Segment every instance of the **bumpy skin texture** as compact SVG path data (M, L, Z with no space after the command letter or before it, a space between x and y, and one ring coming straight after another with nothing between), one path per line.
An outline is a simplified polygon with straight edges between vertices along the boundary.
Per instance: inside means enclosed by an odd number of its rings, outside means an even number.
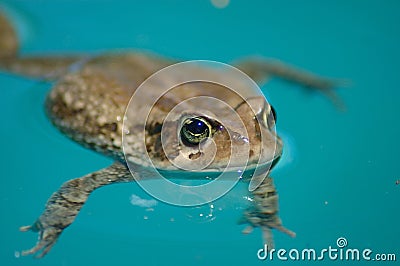
M80 55L64 57L65 56L40 57L18 56L18 41L15 33L6 17L0 14L0 68L5 71L29 77L56 81L46 100L46 109L49 117L55 126L71 139L88 148L114 159L115 163L106 168L66 182L50 197L41 216L30 226L23 226L19 230L39 232L39 240L33 248L23 252L23 255L36 254L41 257L49 252L65 228L72 223L92 191L100 187L114 183L135 181L128 169L122 151L122 123L126 106L135 89L148 77L157 71L176 62L149 54L134 52L109 54L91 57ZM272 75L302 85L310 89L324 93L336 101L334 90L334 82L294 68L272 61L250 58L237 62L237 66L260 84ZM251 224L244 232L249 233L252 227L261 227L265 241L272 245L271 229L277 229L292 236L295 234L284 228L278 215L278 196L271 178L266 178L260 187L253 191L254 205L245 212L241 222ZM165 156L159 152L158 137L160 124L169 104L179 100L178 94L156 105L154 111L155 115L146 132L149 138L148 149L154 158L162 161ZM253 125L255 114L249 117L249 113L242 111L242 118L250 122L246 127L256 132L249 138L254 146L258 146L257 137L261 127ZM216 139L224 137L223 133L214 135ZM238 102L238 112L245 108ZM143 105L149 100L144 98Z

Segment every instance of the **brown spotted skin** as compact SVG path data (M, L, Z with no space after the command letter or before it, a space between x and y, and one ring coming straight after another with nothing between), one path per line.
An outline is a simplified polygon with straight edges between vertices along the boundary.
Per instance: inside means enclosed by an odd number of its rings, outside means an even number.
M108 156L114 156L120 158L122 127L122 119L125 105L115 101L115 98L111 98L107 90L113 90L116 95L123 93L118 85L106 78L102 75L91 71L86 71L82 73L68 75L61 80L48 95L46 102L46 108L48 115L53 123L57 127L65 134L77 142L86 147L95 150Z
M46 100L46 111L53 124L71 139L88 148L114 159L115 163L106 168L66 182L49 199L42 214L31 226L23 226L19 230L39 232L38 244L21 254L36 254L41 257L47 254L56 242L61 234L75 219L91 192L100 187L119 182L130 182L134 180L127 167L122 151L122 123L126 106L135 90L148 76L176 61L141 52L113 53L95 56L80 55L70 56L26 56L22 57L18 56L18 42L15 31L4 15L0 13L0 70L34 78L56 81ZM270 76L275 76L291 82L295 82L313 90L322 92L337 101L333 82L273 61L248 59L237 63L238 67L260 83ZM271 229L277 229L292 236L295 234L283 227L278 214L278 196L271 178L266 178L261 186L253 192L254 206L244 213L243 222L251 225L243 231L248 234L254 226L261 227L265 241L272 245ZM173 105L181 101L180 94L173 94L169 97L164 98L155 106L147 128L147 151L159 164L161 168L168 165L160 145L159 132L164 116ZM251 134L252 150L255 157L261 149L260 145L264 145L257 137L261 130L268 130L254 122L256 114L250 113L247 105L231 97L226 100L237 103L237 111L244 121L248 121L245 126ZM219 150L216 164L224 164L224 158L231 156L227 149L231 142L223 131L214 134ZM148 98L143 98L143 105L147 104L153 97L150 91ZM188 88L185 93L196 95L196 89ZM209 90L209 95L217 96L216 90ZM178 152L171 145L170 153ZM143 151L134 151L138 157ZM234 131L235 127L225 129ZM268 104L268 112L272 111ZM133 143L141 139L133 139ZM190 154L192 158L197 156Z
M147 56L137 53L113 54L95 57L84 62L79 71L61 77L49 94L46 101L46 109L49 117L56 127L75 141L86 147L123 162L123 157L121 145L122 127L122 121L127 103L135 89L150 75L168 65L166 60L162 60L154 56Z

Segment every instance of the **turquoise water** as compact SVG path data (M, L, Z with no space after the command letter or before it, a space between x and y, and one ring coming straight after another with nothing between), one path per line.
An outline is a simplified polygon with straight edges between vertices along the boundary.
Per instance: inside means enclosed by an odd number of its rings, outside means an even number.
M286 226L298 233L294 239L275 232L276 245L281 248L292 249L336 247L338 237L345 237L350 248L369 248L376 253L397 253L397 262L376 262L372 264L397 265L400 258L400 214L399 210L400 186L395 183L400 178L398 158L400 128L397 121L400 111L400 50L400 3L396 1L292 1L232 1L225 9L217 9L208 1L135 2L107 1L25 1L5 2L15 20L22 39L22 53L92 51L132 47L150 50L160 54L183 59L208 59L226 62L250 54L278 58L286 62L329 76L352 79L352 87L338 90L347 107L345 112L337 111L328 100L318 95L303 93L298 87L274 80L262 88L278 113L278 130L285 136L287 157L273 175L280 194L281 216ZM108 165L110 161L71 142L50 125L43 112L43 101L51 85L4 74L0 76L2 120L1 132L2 146L0 193L1 222L0 231L0 265L266 265L290 263L279 261L258 261L256 253L262 244L259 230L248 236L241 235L242 226L235 224L242 210L242 203L237 203L245 186L240 186L229 196L215 203L214 209L207 207L192 209L173 207L159 203L150 211L130 203L131 194L150 199L136 184L115 185L95 191L72 226L67 229L49 255L41 260L18 256L18 251L29 248L35 243L37 235L30 233L20 233L17 227L32 223L41 212L48 197L67 179L80 176ZM369 262L343 262L324 259L323 265L353 264L365 265Z

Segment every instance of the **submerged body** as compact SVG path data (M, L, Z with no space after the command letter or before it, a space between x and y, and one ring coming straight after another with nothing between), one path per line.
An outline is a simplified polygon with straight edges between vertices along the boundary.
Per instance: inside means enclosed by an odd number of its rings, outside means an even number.
M72 223L90 194L94 189L113 183L134 181L138 178L147 178L142 171L144 153L148 154L159 170L173 170L172 162L176 162L200 160L207 157L208 148L204 143L210 139L215 143L214 157L204 170L226 168L229 157L235 166L243 163L239 152L232 152L231 147L236 145L240 152L242 145L246 147L250 167L260 159L272 166L278 161L282 151L282 142L275 132L275 115L272 108L262 96L249 95L245 100L215 84L193 84L181 86L160 98L153 107L145 125L137 121L129 125L130 129L140 126L145 128L145 136L138 134L130 134L128 157L123 152L123 124L129 100L139 85L154 73L176 62L149 54L136 52L109 54L90 57L83 56L57 57L18 57L18 43L15 33L5 17L0 15L0 67L5 71L32 77L54 81L53 86L46 100L46 110L53 124L69 137L80 144L115 160L111 166L79 178L68 181L50 197L43 213L33 225L21 227L22 232L30 230L39 232L39 239L37 245L23 254L33 254L42 251L39 256L45 255L52 247L64 229ZM250 225L244 232L249 233L252 227L261 227L265 241L271 244L272 240L271 229L275 228L292 236L295 234L283 227L278 215L278 197L271 178L266 178L252 193L254 205L243 215L243 222ZM322 92L334 99L333 82L286 66L280 63L253 59L238 61L236 66L260 84L269 76L276 76L314 90ZM221 123L225 111L214 106L219 112L209 113L206 106L186 105L171 123L164 123L165 119L175 105L188 97L210 96L222 99L232 107L244 124L242 129L234 123ZM134 107L139 112L154 100L157 84L142 97L139 105ZM161 130L162 126L174 133L166 142L165 148L161 144ZM143 141L145 137L145 150L136 147L135 142ZM127 163L135 164L136 173L131 173ZM200 128L192 128L193 123L197 123ZM127 158L133 158L131 162L127 162Z

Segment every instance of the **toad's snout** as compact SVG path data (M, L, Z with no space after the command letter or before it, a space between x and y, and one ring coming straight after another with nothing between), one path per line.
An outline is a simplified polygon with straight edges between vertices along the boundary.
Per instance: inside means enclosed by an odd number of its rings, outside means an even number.
M281 157L281 155L279 155L279 156L274 158L271 164L271 168L269 169L273 169L276 164L280 161Z

